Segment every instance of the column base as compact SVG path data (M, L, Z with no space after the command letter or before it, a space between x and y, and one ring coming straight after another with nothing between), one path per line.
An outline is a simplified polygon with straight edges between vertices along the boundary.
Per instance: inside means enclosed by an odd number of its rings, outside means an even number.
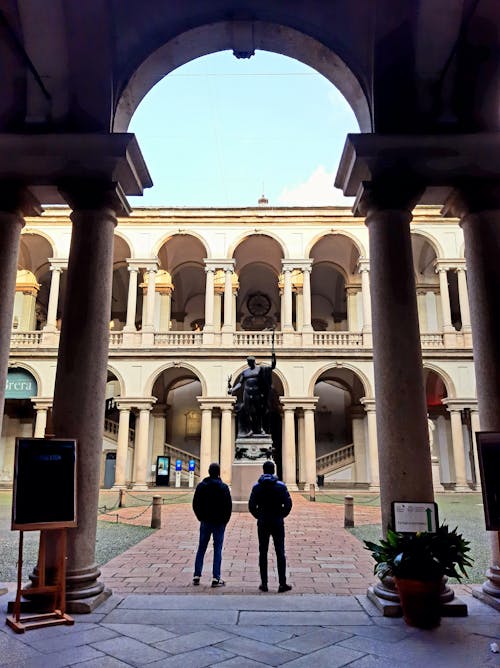
M148 485L144 483L136 483L138 484L133 484L131 488L131 491L149 491L149 489L150 489Z
M309 347L313 345L313 336L314 332L313 332L312 328L309 330L303 330L302 333L302 343L304 347Z
M122 347L131 347L135 348L140 346L142 334L136 330L132 330L128 331L124 329L122 339Z
M67 600L66 607L66 612L77 614L87 614L91 613L113 594L110 588L105 588L100 593L92 597L86 598Z
M224 328L222 328L221 337L221 341L223 346L225 346L232 347L233 345L234 334L232 330L233 329L224 330Z
M366 332L362 332L363 347L372 348L373 346L373 338L371 330Z
M493 595L484 590L484 584L483 587L477 586L472 587L472 596L477 599L495 609L500 612L500 592L498 592L499 596Z
M213 345L214 341L214 333L213 329L209 330L203 330L202 337L203 345Z
M447 347L452 348L456 348L457 346L457 333L454 329L453 332L444 332L443 337L444 346Z
M403 613L399 600L399 596L397 592L386 588L380 582L369 587L367 591L367 596L369 599L385 617L401 617ZM440 613L442 617L463 617L468 616L468 609L466 603L457 597L451 589L445 584L443 592L441 595L441 606Z
M145 329L142 332L142 346L148 347L152 347L154 344L154 331Z

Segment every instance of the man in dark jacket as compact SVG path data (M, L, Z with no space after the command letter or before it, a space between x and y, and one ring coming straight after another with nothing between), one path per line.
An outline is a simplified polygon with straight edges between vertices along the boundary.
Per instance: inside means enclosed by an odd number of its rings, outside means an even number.
M293 587L286 583L285 535L284 518L290 513L292 506L292 501L286 485L275 476L275 465L271 460L263 463L263 474L252 489L248 505L250 513L257 519L257 525L259 545L259 565L261 581L260 591L268 592L268 565L267 561L269 541L272 535L276 554L279 583L278 593L290 591Z
M232 502L229 487L221 481L219 464L213 462L209 467L209 477L204 478L197 486L193 498L193 509L197 518L200 522L200 528L199 543L195 561L195 566L193 580L193 585L199 585L202 573L204 556L211 536L213 536L214 553L213 560L213 577L211 587L225 586L225 582L221 578L221 571L222 551L225 529L232 513Z

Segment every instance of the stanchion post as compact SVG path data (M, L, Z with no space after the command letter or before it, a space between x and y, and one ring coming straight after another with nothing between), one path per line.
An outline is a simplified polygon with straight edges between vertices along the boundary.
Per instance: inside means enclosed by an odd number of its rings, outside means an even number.
M123 489L119 489L119 500L118 507L120 508L124 507L124 491Z
M350 527L354 527L354 501L353 496L346 495L344 499L344 527L346 528Z
M162 497L158 495L153 495L152 515L151 524L151 528L157 529L161 528L161 517Z
M315 492L315 486L312 482L309 487L309 500L311 501L315 501L316 497Z

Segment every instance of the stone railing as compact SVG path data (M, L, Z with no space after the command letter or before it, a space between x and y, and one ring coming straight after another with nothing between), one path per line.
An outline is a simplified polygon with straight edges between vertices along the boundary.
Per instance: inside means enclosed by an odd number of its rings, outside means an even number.
M170 331L168 332L158 332L154 334L154 345L159 346L157 345L172 347L187 347L202 346L202 332L184 331Z
M444 335L440 333L421 333L421 348L444 348Z
M361 333L344 331L323 331L321 332L312 332L312 343L313 347L359 349L363 348L363 337ZM203 344L203 333L190 331L154 332L154 346L169 348L201 348ZM13 330L11 336L11 349L41 347L57 348L59 336L59 332L52 333L50 340L43 331L23 331ZM238 331L233 334L233 347L251 350L262 348L270 348L272 344L272 331ZM309 345L302 342L302 332L293 332L285 335L281 332L275 332L275 348L287 347L300 349ZM445 349L445 344L443 333L422 333L421 338L422 349ZM110 332L110 346L115 348L123 345L124 332ZM141 349L141 332L133 332L137 342L132 345L129 340L127 347ZM457 331L457 347L466 347L462 334ZM221 348L220 339L220 334L214 345Z
M170 466L175 469L175 461L178 459L182 460L186 468L187 463L190 459L195 461L195 475L200 475L200 458L193 454L178 448L168 443L164 443L164 453L166 456L170 456Z
M316 459L317 474L325 474L355 462L354 449L354 445L350 444L331 452Z
M11 336L11 347L23 347L40 346L42 339L42 331L21 331L13 330Z
M110 437L114 440L118 440L118 431L119 427L118 423L113 420L105 419L104 426L104 432L106 436ZM130 428L129 427L128 441L130 446L134 444L135 436L135 430Z
M259 347L271 347L272 343L272 331L256 331L248 332L250 331L241 332L239 331L234 333L233 337L234 347L242 347L251 349ZM275 346L280 348L283 344L283 334L280 332L275 332Z
M341 332L337 331L325 331L321 332L313 332L313 345L316 346L331 347L354 348L358 348L363 346L363 339L362 334L344 331Z

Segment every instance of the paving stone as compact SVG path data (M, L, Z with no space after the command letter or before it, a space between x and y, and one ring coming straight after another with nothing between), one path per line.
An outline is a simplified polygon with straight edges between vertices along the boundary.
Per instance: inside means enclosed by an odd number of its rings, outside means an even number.
M337 645L331 646L303 656L286 664L286 668L317 668L339 668L352 663L356 659L362 657L362 653L357 651L346 649Z
M63 668L87 660L102 657L102 653L89 646L83 646L49 654L38 654L38 656L8 663L9 668Z
M222 662L217 664L217 668L267 668L267 664L251 660L247 657L235 657Z
M235 638L219 643L218 647L242 656L273 666L277 666L290 661L297 657L297 653L262 642L246 638Z
M169 657L166 653L139 641L123 636L99 642L93 643L94 648L123 661L133 666L142 666L148 663Z
M305 612L293 610L289 612L250 612L244 611L240 613L239 624L262 625L275 625L326 626L355 625L366 625L371 624L370 620L366 614L361 612L344 612L340 613L328 611L329 612Z
M351 634L335 629L325 628L321 628L280 643L280 647L305 654L310 653L327 646L348 638Z
M137 610L115 610L105 617L105 623L139 623L166 626L182 625L188 630L191 624L195 625L200 624L209 624L214 621L214 611L209 609L201 610L194 609L174 610L157 610L153 609L145 610ZM217 612L217 621L224 624L235 624L237 620L238 614L238 610L221 610Z
M240 626L242 625L232 626L228 625L223 628L234 635L237 635L273 644L285 641L295 635L295 631L289 630L294 627L289 627L288 630L277 629L273 627L251 626ZM310 632L310 627L307 627L307 632Z
M171 654L177 654L208 646L214 645L220 642L234 637L232 633L219 629L211 629L192 633L187 633L179 637L172 638L161 642L155 643L155 647Z
M35 640L28 635L27 639L32 647L43 653L52 653L58 651L63 651L72 647L76 647L84 645L89 645L96 642L116 637L116 633L109 629L97 627L92 629L79 631L76 628L74 633L70 634L66 634L60 637L44 638L39 638ZM27 631L28 634L32 631Z
M125 663L113 657L109 656L101 656L101 657L75 664L79 668L130 668L130 664Z
M340 627L343 632L356 636L362 636L368 638L372 638L388 642L398 642L403 639L408 637L412 632L410 628L405 625L405 628L395 627L381 627L375 624L368 626L352 626Z
M119 634L124 635L149 644L155 643L175 637L175 634L160 627L142 624L122 624L105 624L106 627Z
M196 650L167 658L147 664L147 668L203 668L207 666L219 665L222 661L233 658L233 654L216 647L205 647Z
M349 664L349 668L407 668L407 663L404 661L397 661L393 659L388 660L384 658L371 655L365 655L365 656Z
M3 633L0 636L0 665L10 665L17 661L21 661L38 655L38 652L14 636L14 632L9 630L11 633Z

